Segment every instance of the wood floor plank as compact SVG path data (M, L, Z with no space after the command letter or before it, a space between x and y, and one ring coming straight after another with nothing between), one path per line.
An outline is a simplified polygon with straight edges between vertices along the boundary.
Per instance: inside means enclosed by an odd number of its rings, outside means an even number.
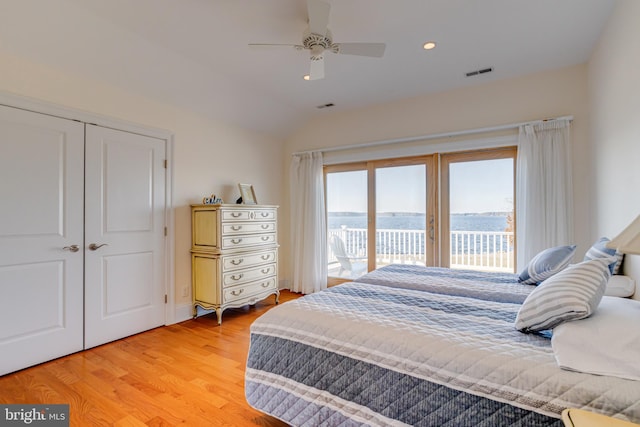
M37 404L66 403L70 405L70 422L72 426L151 426L155 427L176 426L245 426L282 427L287 424L252 409L246 402L244 395L244 371L249 343L249 326L256 318L275 306L273 297L254 305L225 311L222 325L218 325L214 315L203 316L174 325L155 329L0 377L0 403ZM297 298L299 294L283 291L280 298L282 302Z

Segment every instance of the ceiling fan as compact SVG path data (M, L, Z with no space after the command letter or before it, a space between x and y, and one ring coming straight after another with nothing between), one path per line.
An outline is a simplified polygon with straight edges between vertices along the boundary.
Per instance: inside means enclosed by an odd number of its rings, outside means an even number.
M304 31L302 39L302 44L278 44L256 43L248 44L252 47L279 46L287 46L295 48L297 50L308 50L310 53L310 58L311 62L310 67L309 80L316 80L324 78L324 52L328 51L337 54L342 54L375 57L382 57L385 50L385 43L333 43L331 31L328 28L330 9L330 5L322 0L307 0L308 20L308 28Z

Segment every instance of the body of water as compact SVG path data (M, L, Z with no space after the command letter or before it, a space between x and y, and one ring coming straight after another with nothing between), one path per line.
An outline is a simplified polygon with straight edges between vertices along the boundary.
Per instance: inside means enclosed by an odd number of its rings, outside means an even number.
M485 215L455 214L451 216L451 231L504 231L507 225L507 216ZM426 224L425 215L405 215L399 214L394 216L390 215L382 215L377 218L377 229L383 229L416 230L422 230L426 229ZM367 224L366 214L356 214L344 216L337 216L328 214L328 229L340 229L342 225L351 228L366 228Z

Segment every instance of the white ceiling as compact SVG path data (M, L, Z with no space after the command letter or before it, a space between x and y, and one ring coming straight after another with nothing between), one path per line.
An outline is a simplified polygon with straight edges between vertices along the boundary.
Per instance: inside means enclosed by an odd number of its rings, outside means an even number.
M437 92L586 62L616 0L331 0L330 28L336 42L385 42L387 47L383 59L325 53L326 79L308 82L301 78L309 69L308 53L290 48L250 49L248 43L300 43L307 16L305 0L0 0L0 50L97 79L163 102L171 103L207 116L283 138L310 117L330 111L344 110ZM493 66L494 72L472 78L464 77L465 72ZM421 45L429 39L438 43L434 51L423 51ZM315 106L334 102L335 108L320 110Z

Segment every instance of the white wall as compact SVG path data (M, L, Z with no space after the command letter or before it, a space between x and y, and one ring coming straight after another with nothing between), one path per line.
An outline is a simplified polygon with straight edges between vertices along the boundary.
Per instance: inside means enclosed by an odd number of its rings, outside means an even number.
M593 158L590 187L593 194L590 210L594 213L590 231L592 239L602 236L613 237L634 219L640 212L640 72L640 3L635 0L623 0L618 3L609 20L588 65L588 80ZM628 256L625 261L625 273L633 276L640 284L640 255Z
M191 298L181 297L183 288L190 288L190 227L189 204L198 202L205 195L216 193L231 202L237 195L236 182L253 182L260 203L280 204L281 279L289 277L288 182L288 166L291 153L295 151L470 129L573 114L575 232L579 255L584 252L595 238L601 235L613 235L640 212L640 197L631 190L640 188L640 172L635 164L640 157L640 89L635 71L640 69L640 32L635 24L640 16L640 2L625 0L616 9L588 66L584 65L374 106L348 112L323 111L316 119L305 124L283 144L273 138L247 131L110 86L86 76L77 76L5 53L0 53L1 90L171 131L175 134L174 197L176 218L175 273L177 304L187 304ZM633 258L628 266L640 270Z
M234 203L239 194L237 182L253 183L259 203L279 204L282 196L281 183L283 179L281 150L282 142L259 134L234 127L122 90L86 76L74 75L5 53L0 53L0 90L92 113L99 114L169 131L174 134L174 190L173 199L175 210L175 267L176 305L183 307L191 303L191 263L190 259L191 233L190 203L200 203L203 197L215 193L227 202ZM186 289L188 296L182 296Z
M292 152L367 142L480 128L559 116L574 115L572 133L574 172L575 238L578 245L576 259L580 259L591 243L587 232L590 228L588 211L590 192L586 182L589 175L587 81L586 64L564 69L532 75L516 79L502 81L395 102L343 113L327 113L308 123L286 141L285 160L288 164ZM282 245L282 259L287 259L288 245ZM288 214L288 207L282 212Z

